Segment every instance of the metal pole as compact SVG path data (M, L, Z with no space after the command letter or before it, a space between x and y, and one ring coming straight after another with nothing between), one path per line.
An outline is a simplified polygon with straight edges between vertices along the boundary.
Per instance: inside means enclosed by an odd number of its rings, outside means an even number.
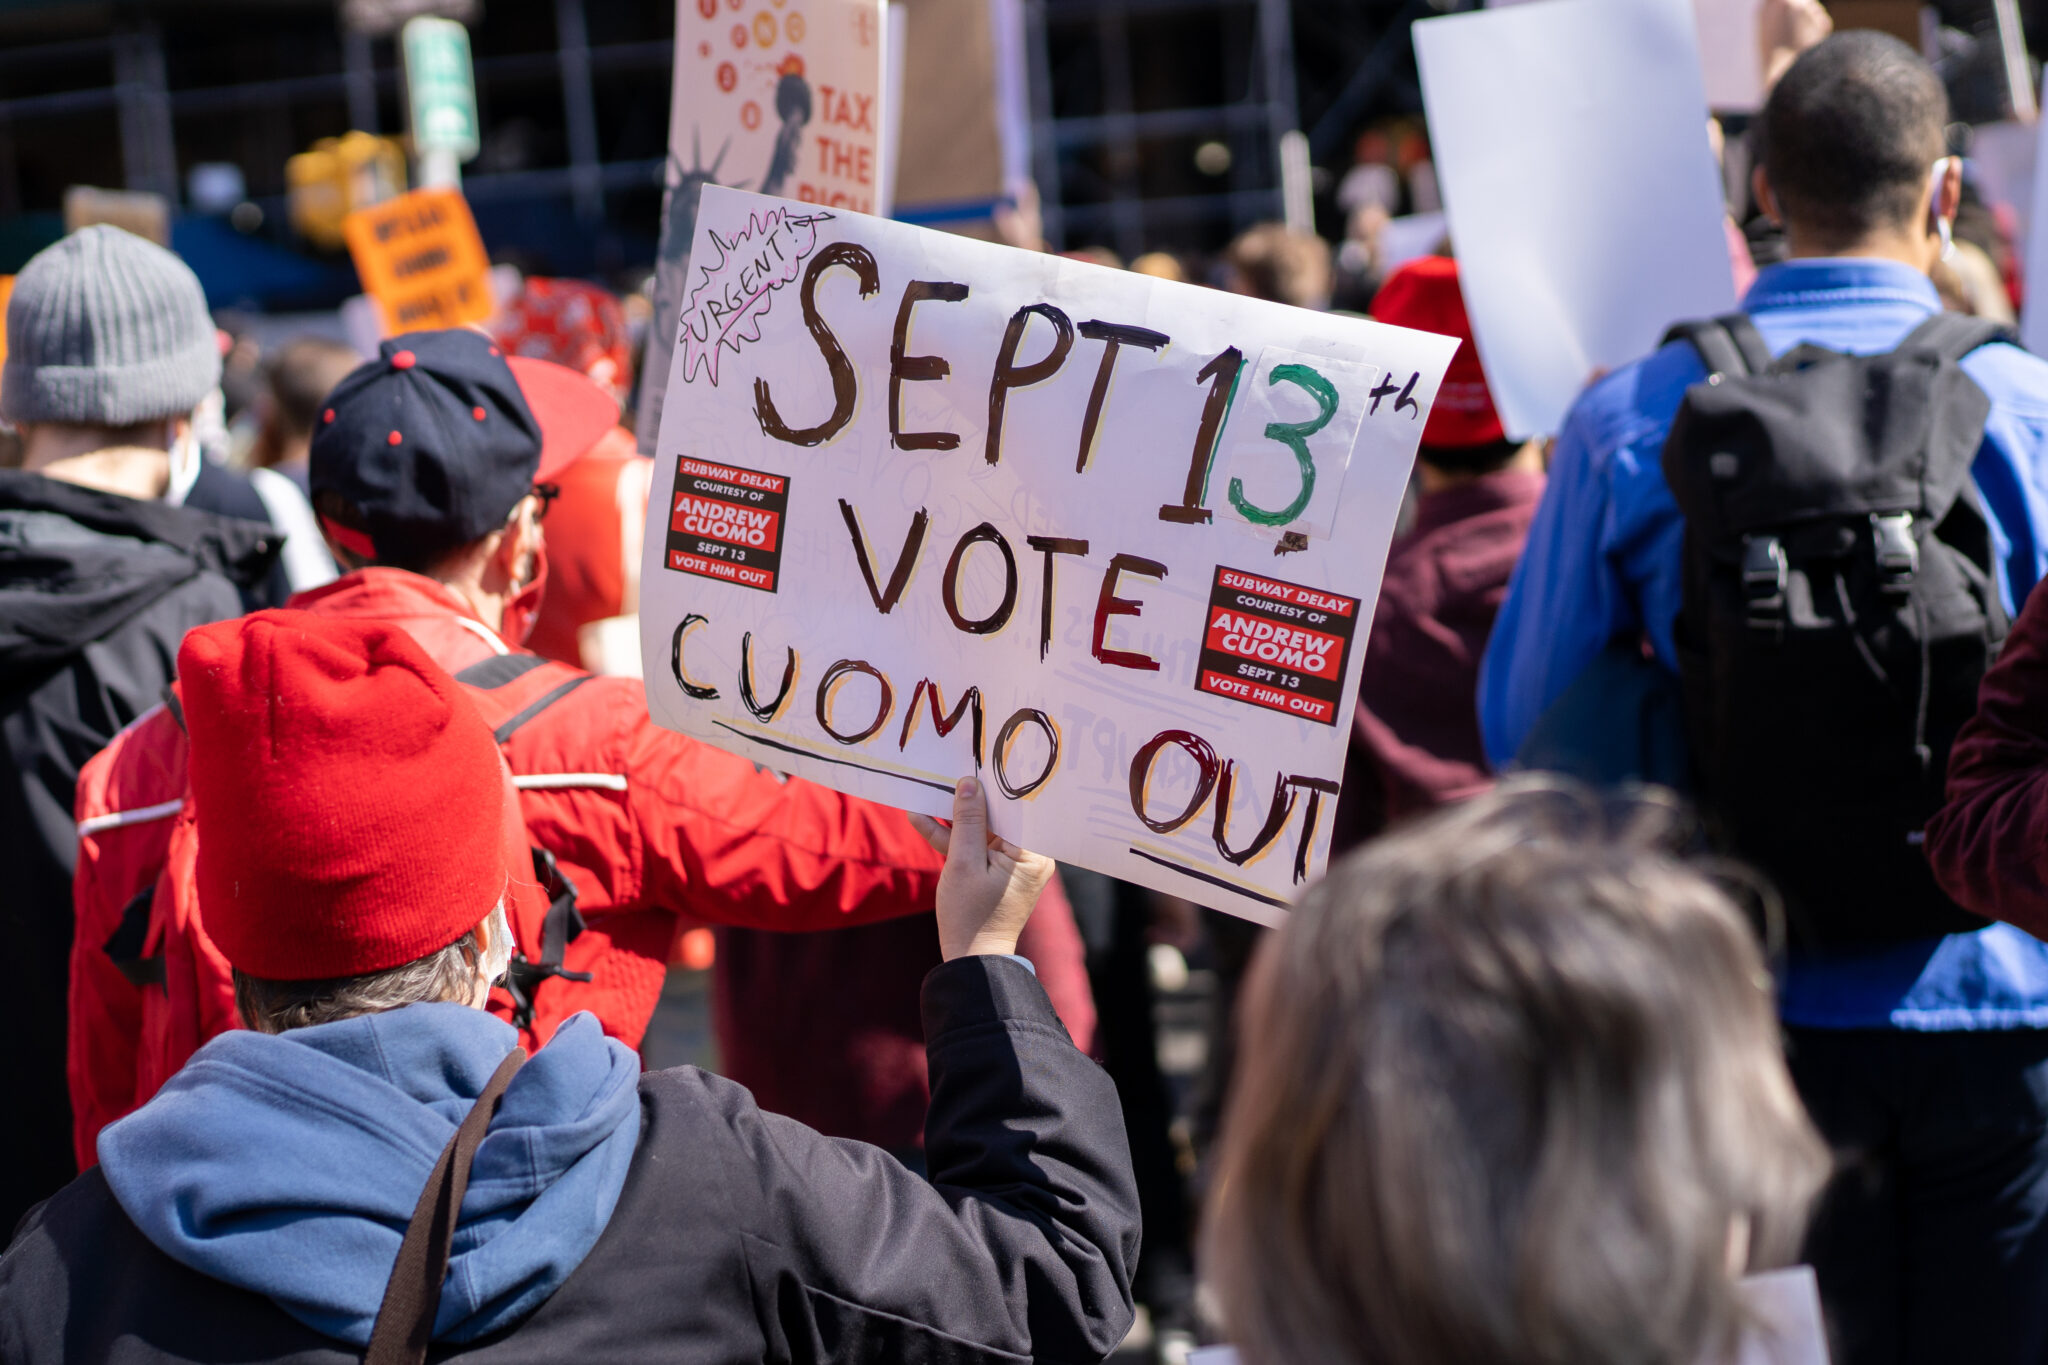
M420 188L461 188L460 161L455 151L437 148L421 150L417 155L417 178Z
M0 217L19 215L22 210L19 188L18 168L12 120L0 115Z
M1994 0L1994 12L2013 118L2023 124L2033 124L2039 115L2021 21L2016 0Z
M1280 182L1285 225L1291 230L1307 233L1314 232L1313 198L1308 137L1299 130L1290 130L1281 134L1278 145Z
M1259 0L1258 19L1267 113L1268 143L1276 163L1275 205L1283 217L1289 215L1284 185L1286 167L1279 139L1298 130L1298 113L1289 0Z
M1128 262L1144 249L1143 206L1139 191L1139 154L1134 113L1135 107L1127 12L1123 0L1098 0L1098 37L1103 77L1103 103L1108 133L1106 141L1116 251Z
M349 122L352 129L374 134L379 131L378 105L376 92L374 54L370 36L357 30L345 28L342 35L342 49L346 99Z
M1034 175L1041 202L1042 230L1048 244L1056 250L1066 247L1059 154L1052 104L1049 46L1046 31L1045 0L1026 0L1025 8Z
M142 25L116 32L112 49L116 97L127 189L163 194L174 206L178 199L177 169L170 104L160 38L154 27Z
M604 212L602 180L584 0L556 0L555 8L558 37L558 58L563 95L574 207L578 220L587 224L601 221Z

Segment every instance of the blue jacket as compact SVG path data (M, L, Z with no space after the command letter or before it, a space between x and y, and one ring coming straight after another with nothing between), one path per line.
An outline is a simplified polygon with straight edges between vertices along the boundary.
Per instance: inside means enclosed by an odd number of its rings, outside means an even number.
M1480 723L1489 758L1499 768L1512 758L1538 718L1618 631L1645 630L1660 661L1676 672L1673 629L1680 605L1683 521L1661 473L1662 447L1686 387L1705 378L1704 367L1690 344L1674 343L1597 381L1573 406L1554 450L1546 491L1482 663L1479 695ZM1839 959L1794 962L1780 1007L1787 1022L1816 1027L1899 1027L1925 1029L2048 1027L2048 946L2008 925ZM2013 346L1993 344L1968 356L1962 366L1991 398L1992 411L1973 473L1992 521L2001 592L2010 610L2048 573L2048 364ZM1764 338L1778 354L1804 342L1864 355L1889 349L1942 305L1930 280L1902 264L1862 258L1789 261L1762 271L1743 302Z

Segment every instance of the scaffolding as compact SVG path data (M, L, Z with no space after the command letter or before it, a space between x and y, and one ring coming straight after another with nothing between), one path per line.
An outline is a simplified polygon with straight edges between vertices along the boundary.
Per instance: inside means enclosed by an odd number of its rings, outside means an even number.
M1158 242L1232 233L1257 221L1283 217L1278 139L1298 126L1289 0L1025 0L1034 166L1048 241L1058 249L1103 242L1128 259ZM1162 193L1147 185L1145 144L1218 141L1230 154L1214 188ZM1202 53L1180 48L1133 51L1133 24L1163 17L1212 23L1221 51ZM1190 58L1219 60L1224 99L1173 102L1173 75L1152 65ZM1057 49L1081 52L1100 74L1087 99L1061 100ZM1165 107L1140 107L1140 74L1156 77L1146 85L1169 96ZM1082 104L1083 113L1057 106Z
M167 80L162 36L154 23L126 21L106 36L18 46L0 51L0 70L29 68L46 59L105 56L111 78L107 83L37 95L0 97L0 213L21 210L12 167L13 124L39 117L113 110L118 126L125 187L180 199L175 127L179 118L232 111L283 129L292 106L337 99L344 101L350 126L364 132L380 132L380 101L395 94L400 77L394 65L375 63L371 38L352 30L339 33L341 71L172 90ZM475 67L479 89L494 80L554 73L560 82L567 165L465 176L464 191L474 201L565 196L580 221L589 225L603 219L606 192L659 186L664 161L659 157L606 162L600 155L594 81L627 73L667 73L674 49L669 39L592 46L587 39L585 0L553 0L557 44L553 51L478 58ZM279 171L293 147L280 145L273 159Z

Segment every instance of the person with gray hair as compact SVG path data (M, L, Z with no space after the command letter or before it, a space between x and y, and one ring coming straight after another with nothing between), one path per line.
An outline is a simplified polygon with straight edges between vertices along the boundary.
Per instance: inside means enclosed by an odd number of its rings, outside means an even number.
M0 1358L11 1365L371 1362L477 1361L926 1362L1102 1361L1127 1334L1140 1223L1121 1109L1109 1077L1071 1042L1017 942L1054 864L992 834L982 784L961 778L946 826L918 816L919 830L943 859L935 907L940 956L920 992L932 1097L927 1119L929 1182L874 1146L831 1138L759 1107L742 1086L689 1067L643 1073L635 1052L580 1011L529 1051L493 984L508 964L509 927L546 914L514 785L475 697L398 624L272 610L191 631L181 648L179 694L189 734L196 873L213 947L231 964L242 1028L212 1038L152 1099L99 1134L97 1165L26 1217L0 1260Z
M1247 982L1238 1080L1230 1101L1206 1232L1208 1270L1246 1365L1468 1365L1701 1365L1738 1359L1734 1347L1751 1336L1743 1361L1790 1359L1791 1341L1754 1332L1737 1278L1796 1261L1809 1207L1830 1168L1826 1150L1800 1105L1779 1049L1769 975L1752 931L1712 879L1663 850L1676 813L1666 804L1607 805L1589 790L1528 776L1402 830L1339 862L1265 945Z
M10 950L13 1037L0 1056L0 1091L9 1095L11 1160L0 1164L0 1229L74 1175L66 1060L67 1000L77 833L72 814L79 770L115 734L161 700L182 635L192 627L238 614L272 580L279 540L267 523L201 510L190 414L218 380L220 359L197 280L172 254L114 228L94 226L42 251L20 272L7 312L8 357L0 375L0 417L19 427L26 468L0 470L0 861L9 870L0 919Z

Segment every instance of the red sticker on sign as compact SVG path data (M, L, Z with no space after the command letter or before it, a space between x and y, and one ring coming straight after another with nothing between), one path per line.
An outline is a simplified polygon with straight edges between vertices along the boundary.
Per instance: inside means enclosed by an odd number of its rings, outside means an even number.
M1358 619L1359 600L1220 566L1214 579L1196 682L1196 689L1329 725L1336 725L1348 657Z
M672 493L665 565L672 570L717 579L772 593L776 591L783 526L788 500L788 478L784 476L697 460L679 456Z

